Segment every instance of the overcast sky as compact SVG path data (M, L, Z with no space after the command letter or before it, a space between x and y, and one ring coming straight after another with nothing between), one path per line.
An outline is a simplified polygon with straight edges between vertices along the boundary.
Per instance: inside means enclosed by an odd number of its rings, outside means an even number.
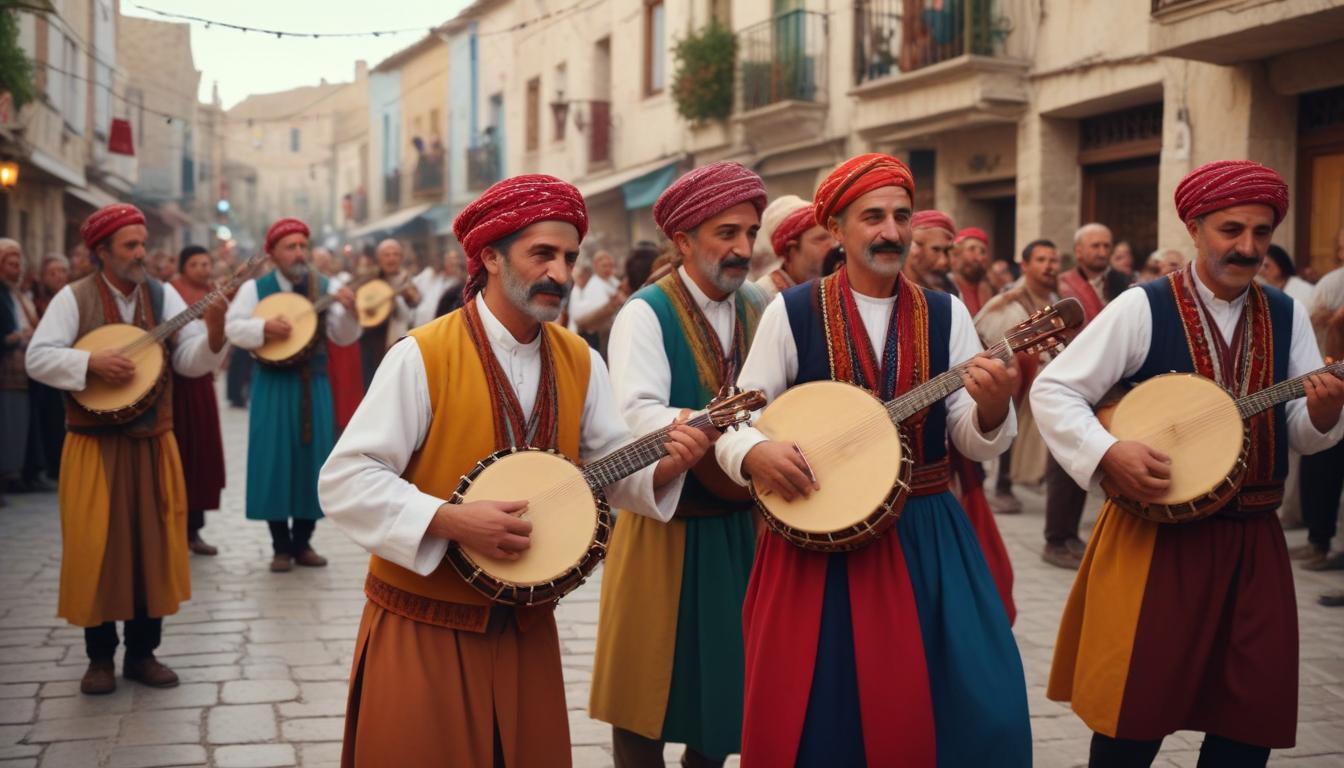
M213 83L218 82L224 108L230 107L251 94L273 92L306 85L316 85L324 77L329 83L353 80L355 60L364 58L371 66L423 36L430 28L451 18L468 3L464 0L375 0L371 2L346 2L339 0L231 0L226 3L207 0L122 0L122 14L171 21L139 6L198 16L242 25L308 33L364 31L420 27L420 31L374 37L310 39L268 36L193 23L191 41L196 68L202 72L200 100L209 102Z

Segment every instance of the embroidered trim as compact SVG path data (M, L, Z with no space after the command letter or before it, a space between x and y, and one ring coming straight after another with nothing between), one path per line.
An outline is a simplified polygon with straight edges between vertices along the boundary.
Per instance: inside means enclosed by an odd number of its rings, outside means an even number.
M541 374L536 398L531 414L525 419L517 396L500 366L491 346L474 301L467 301L463 308L468 334L482 363L491 397L492 418L495 428L496 448L519 447L555 448L558 441L559 412L557 386L549 339L545 324L540 328L540 364Z
M680 277L679 271L673 270L657 282L658 287L667 295L681 325L682 331L694 358L698 377L704 390L712 393L720 391L725 379L734 378L746 355L747 342L740 305L735 305L731 359L723 350L718 334L709 322Z
M490 615L490 606L455 603L422 596L398 588L369 573L366 578L365 594L370 601L393 614L418 622L451 629L481 633L486 631Z

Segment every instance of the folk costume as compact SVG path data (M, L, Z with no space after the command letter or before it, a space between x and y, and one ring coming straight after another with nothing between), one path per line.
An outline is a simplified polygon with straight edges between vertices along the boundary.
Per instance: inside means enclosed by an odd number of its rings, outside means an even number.
M986 280L982 279L977 283L969 283L954 269L951 276L957 294L965 305L972 318L976 316L984 305L994 294L993 289ZM981 229L976 227L966 227L955 234L954 245L960 246L968 240L978 240L988 248L989 239L987 234Z
M20 339L11 343L3 340L13 333L33 330L39 322L34 307L17 286L0 281L0 423L5 427L0 437L0 484L16 479L27 466L40 457L31 456L30 415L34 410L34 399L30 395L30 384L24 368L25 345Z
M980 432L974 401L960 390L909 425L915 462L913 491L896 526L884 536L853 552L829 554L801 549L772 534L761 537L743 611L746 654L745 710L742 755L744 765L1028 765L1031 743L1023 670L1004 607L971 526L948 488L947 438L973 460L989 459L1004 449L1016 430L1012 413L990 434ZM795 383L832 379L867 387L883 399L898 395L982 350L965 307L945 294L922 289L901 276L893 296L870 298L851 289L846 267L832 275L788 290L766 308L738 383L774 398ZM823 182L816 195L816 218L821 223L868 191L888 185L914 189L909 170L895 158L869 154L845 162ZM726 474L741 483L742 459L765 435L743 428L720 437L715 453Z
M365 388L360 345L356 343L343 345L335 343L330 337L326 339L328 377L332 393L335 429L338 436L345 429L363 397ZM339 290L353 279L349 273L343 272L330 278L331 290Z
M191 596L186 533L187 491L173 426L173 385L170 377L146 413L122 426L105 423L67 399L67 429L58 490L63 532L60 588L57 615L85 629L86 651L91 661L110 666L118 641L115 621L124 621L127 663L150 661L161 637L162 621ZM148 329L188 308L180 295L171 287L149 279L124 295L99 270L64 287L53 299L30 341L26 359L28 375L60 391L80 391L86 386L90 353L71 348L77 339L105 324L126 323ZM178 331L169 356L174 373L188 377L202 376L221 364L224 352L211 353L203 323L195 321ZM80 228L82 239L91 252L123 227L145 224L143 214L132 205L115 204L96 211Z
M1295 742L1298 675L1298 631L1293 579L1279 521L1273 513L1282 495L1288 445L1308 455L1327 448L1344 436L1344 421L1322 435L1312 424L1301 398L1251 418L1249 472L1238 496L1211 517L1176 525L1157 524L1126 513L1108 501L1101 512L1064 611L1047 693L1052 700L1067 701L1094 732L1093 753L1146 751L1149 763L1166 735L1178 730L1206 731L1205 751L1231 750L1242 764L1263 764L1270 748L1287 748ZM1322 366L1305 311L1279 291L1254 284L1230 302L1217 298L1203 283L1193 266L1123 293L1038 377L1030 395L1043 437L1058 460L1082 486L1096 485L1100 460L1116 441L1095 418L1091 406L1118 382L1135 384L1170 371L1199 373L1240 397ZM1192 171L1176 189L1177 208L1184 221L1233 205L1256 203L1271 207L1280 221L1288 206L1287 188L1277 173L1256 163L1216 162Z
M515 608L492 604L443 562L449 541L425 534L432 517L475 463L499 449L517 445L555 448L575 461L590 461L632 439L616 408L603 361L583 340L554 323L543 323L535 339L520 343L495 316L482 297L474 296L464 307L414 330L388 352L365 399L323 470L321 488L324 507L345 533L373 554L365 588L368 601L360 626L352 672L342 765L568 766L571 748L554 606ZM539 221L565 221L586 232L586 214L580 194L573 186L549 176L531 175L500 181L461 213L453 226L468 255L469 284L475 294L483 279L482 248ZM630 511L669 520L674 506L654 497L653 466L607 488L609 501ZM678 481L667 487L668 499L676 499Z
M334 444L334 410L327 368L326 346L320 337L306 361L282 368L257 362L252 375L247 466L246 518L269 522L274 555L299 558L312 551L309 543L317 520L324 516L317 499L317 475ZM252 317L258 302L279 291L296 291L313 300L334 290L325 278L309 268L306 279L296 286L279 269L242 285L226 314L226 332L233 345L252 351L265 343L265 319ZM337 302L326 309L317 331L338 344L353 344L358 337L359 327L354 318ZM297 219L283 218L273 224L266 237L267 252L289 234L308 234L308 227Z
M799 241L806 232L817 226L810 202L795 198L785 216L772 231L768 238L772 251L780 261L780 265L765 274L754 282L755 286L761 290L767 303L782 291L797 284L784 267L784 260L790 243Z
M225 463L213 369L202 376L188 377L174 372L173 416L175 433L181 436L178 445L187 488L187 533L189 541L199 539L198 533L205 523L205 511L220 509L220 495L226 483ZM188 306L209 294L209 289L194 285L180 274L169 283Z
M781 261L773 246L773 234L784 218L801 206L810 206L810 203L795 195L782 195L771 199L761 214L759 227L751 256L752 265L749 278L759 284L760 280L782 265Z
M666 524L634 515L618 515L604 570L589 711L593 718L612 724L617 766L662 764L663 742L686 743L691 765L714 765L740 750L743 671L741 614L755 547L752 505L749 497L723 498L694 471L687 474L674 519ZM615 319L610 346L613 386L621 412L634 431L645 433L669 422L682 411L705 408L746 357L765 301L753 285L745 283L723 300L711 300L682 266L635 294ZM732 206L750 201L758 212L765 207L766 193L760 177L737 163L721 162L697 168L666 189L655 206L653 215L665 234L688 231ZM722 478L713 456L706 455L703 467Z

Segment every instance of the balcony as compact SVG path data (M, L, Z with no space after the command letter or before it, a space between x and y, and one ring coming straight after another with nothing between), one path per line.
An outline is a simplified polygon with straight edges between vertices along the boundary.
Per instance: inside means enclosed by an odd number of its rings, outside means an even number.
M886 142L928 136L943 132L1017 120L1028 102L1024 77L1030 63L1004 54L1014 24L1000 12L1003 0L856 0L854 26L854 88L849 94L857 98L852 125L871 141Z
M401 174L399 169L394 169L393 171L384 175L383 180L383 193L384 209L388 211L394 210L400 207L401 201Z
M412 196L418 199L438 200L444 196L445 164L446 157L441 149L437 153L432 151L420 155L413 169L412 182Z
M827 44L828 20L825 14L796 10L780 14L764 22L750 26L738 32L738 92L740 99L734 120L743 124L747 133L759 141L771 144L792 143L816 136L822 129L827 105Z
M611 165L611 105L609 101L595 100L589 103L588 148L588 164L590 172L594 169Z
M1324 45L1344 38L1344 5L1313 0L1289 0L1231 3L1214 0L1152 0L1149 40L1152 53L1224 65L1266 59L1286 53Z
M467 149L467 190L473 192L482 191L503 178L498 146L492 143L476 147Z

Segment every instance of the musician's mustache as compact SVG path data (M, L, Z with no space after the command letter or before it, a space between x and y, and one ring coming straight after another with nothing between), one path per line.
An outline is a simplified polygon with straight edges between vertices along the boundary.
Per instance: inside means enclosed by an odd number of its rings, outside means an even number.
M1225 264L1235 266L1259 266L1262 260L1262 256L1256 255L1247 256L1237 252L1232 252L1224 256L1223 260Z
M545 294L555 296L562 299L570 293L570 284L560 284L549 280L545 280L533 284L529 289L528 295L529 299L538 295Z
M884 242L870 246L868 250L870 254L884 253L888 253L896 255L903 255L905 252L905 246L901 243L893 243L885 240Z
M728 269L747 269L750 265L750 259L746 257L736 256L730 256L719 262L719 270L722 271Z

